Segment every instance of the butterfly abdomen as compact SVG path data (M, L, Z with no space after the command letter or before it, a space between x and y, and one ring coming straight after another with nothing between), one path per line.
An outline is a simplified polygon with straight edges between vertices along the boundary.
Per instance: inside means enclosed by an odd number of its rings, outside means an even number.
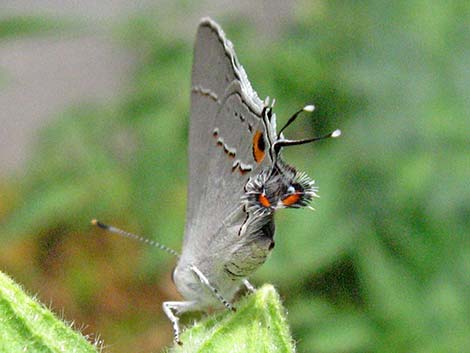
M275 228L273 214L269 214L259 218L255 218L255 222L247 226L248 231L240 235L241 238L232 250L223 267L224 271L232 280L245 278L248 277L264 263L274 246L274 239Z

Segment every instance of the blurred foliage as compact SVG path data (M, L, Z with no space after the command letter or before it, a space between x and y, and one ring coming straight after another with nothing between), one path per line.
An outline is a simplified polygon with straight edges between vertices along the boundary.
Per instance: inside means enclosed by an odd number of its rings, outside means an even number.
M218 19L235 45L240 59L260 96L276 97L279 125L300 106L313 102L318 110L310 117L303 118L287 131L288 137L313 136L340 127L345 135L341 139L285 150L285 159L317 180L322 198L315 202L316 212L289 210L277 214L276 251L256 275L254 283L275 282L289 310L289 321L300 352L464 352L470 344L470 187L470 157L468 141L470 70L470 3L459 1L414 1L304 2L298 6L294 20L273 40L257 37L253 25L239 29L246 19ZM153 13L137 17L121 27L116 34L140 60L129 90L114 106L82 105L69 109L44 131L24 177L8 183L0 211L5 214L0 230L3 247L14 243L0 257L15 277L54 301L58 308L65 307L66 316L91 325L87 330L102 333L112 352L148 350L170 341L171 327L160 313L160 301L177 298L168 275L174 261L158 251L100 234L91 237L87 221L96 217L179 249L183 232L187 176L187 145L191 52L192 43L180 38L175 31L161 26ZM125 337L133 337L134 343L125 345ZM116 316L120 324L111 321Z
M29 16L20 15L16 16L0 17L0 40L16 38L23 36L33 36L56 33L66 30L77 29L77 24L74 24L75 21L59 19L53 17L39 16Z
M56 34L64 33L68 31L76 30L80 28L78 23L71 19L59 19L54 17L42 16L26 16L22 15L10 16L5 16L4 14L0 14L0 43L24 37ZM0 90L9 79L0 66Z

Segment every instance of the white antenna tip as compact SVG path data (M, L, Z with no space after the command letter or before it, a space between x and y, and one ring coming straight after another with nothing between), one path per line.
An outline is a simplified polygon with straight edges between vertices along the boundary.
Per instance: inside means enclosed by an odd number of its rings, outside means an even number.
M341 136L342 133L340 129L337 129L331 133L331 137L333 138L337 138L337 137Z
M313 112L315 108L314 105L308 105L306 106L302 109L306 112Z

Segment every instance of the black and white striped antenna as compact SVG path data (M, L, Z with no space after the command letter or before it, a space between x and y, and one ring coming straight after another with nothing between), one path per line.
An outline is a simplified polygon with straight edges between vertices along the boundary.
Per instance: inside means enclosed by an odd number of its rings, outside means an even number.
M180 259L180 254L174 250L156 241L137 235L103 223L95 219L91 221L91 224L112 233L128 238L142 242L149 245L153 246L170 254Z

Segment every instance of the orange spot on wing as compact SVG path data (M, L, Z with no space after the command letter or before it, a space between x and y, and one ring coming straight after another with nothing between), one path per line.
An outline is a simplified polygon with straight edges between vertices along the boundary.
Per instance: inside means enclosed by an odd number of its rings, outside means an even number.
M282 202L284 205L285 206L289 206L294 204L298 202L300 198L300 195L296 193L291 195L290 195L283 199Z
M264 139L263 134L261 131L256 131L256 132L253 137L253 143L252 147L254 160L258 163L261 163L265 156L265 143Z
M262 206L267 208L271 207L271 203L270 202L266 196L267 195L261 194L260 194L258 198L258 200Z

